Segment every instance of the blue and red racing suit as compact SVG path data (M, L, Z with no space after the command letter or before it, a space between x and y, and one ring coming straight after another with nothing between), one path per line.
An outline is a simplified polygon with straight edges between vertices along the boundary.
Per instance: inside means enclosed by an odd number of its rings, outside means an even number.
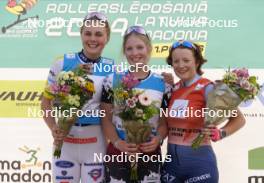
M101 115L99 107L100 106L102 91L102 86L104 78L109 74L111 74L112 70L99 69L108 66L113 67L114 61L107 58L101 57L96 60L89 60L84 54L82 50L80 53L66 54L63 57L58 59L51 67L48 78L48 84L54 83L59 72L64 71L74 70L78 65L88 63L88 62L93 63L93 67L97 67L98 69L94 69L92 74L88 77L93 80L95 88L95 93L92 99L87 102L82 109L83 112L90 111L91 115L79 117L77 121L70 131L63 144L61 155L59 159L54 158L52 165L53 181L56 183L66 182L71 183L83 182L84 183L99 183L103 182L104 176L104 169L103 162L99 161L95 161L95 155L104 156L106 147L100 124L101 122Z

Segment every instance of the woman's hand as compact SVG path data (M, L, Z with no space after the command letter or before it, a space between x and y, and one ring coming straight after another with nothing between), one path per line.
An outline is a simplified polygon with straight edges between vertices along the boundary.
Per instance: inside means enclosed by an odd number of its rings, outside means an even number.
M160 144L160 138L158 136L154 136L150 139L152 140L149 142L144 143L140 144L140 145L139 149L143 152L148 153L148 152L152 152L156 150Z
M174 83L174 79L172 74L170 73L163 72L161 75L164 77L165 82L171 85L175 84Z
M80 64L80 67L88 74L92 75L93 73L93 64L92 63L89 63L85 64Z
M213 141L215 142L220 140L222 137L221 138L221 133L220 128L219 130L216 126L212 125L210 125L206 126L206 127L202 129L202 134L206 135L206 137L208 137Z
M120 139L118 140L113 144L115 148L116 148L122 152L128 152L128 154L132 153L131 154L138 152L138 148L136 144L127 143L126 141Z
M51 130L54 141L53 144L56 145L60 142L58 141L62 141L64 139L66 135L63 130L62 130L56 125L55 124L52 128L52 130Z

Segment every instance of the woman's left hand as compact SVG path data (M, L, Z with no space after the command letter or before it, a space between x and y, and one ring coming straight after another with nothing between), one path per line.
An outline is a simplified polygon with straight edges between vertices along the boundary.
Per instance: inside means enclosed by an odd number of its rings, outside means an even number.
M158 136L154 136L150 139L152 140L149 142L144 143L140 144L139 148L141 151L146 153L155 151L158 147L160 144L160 140Z

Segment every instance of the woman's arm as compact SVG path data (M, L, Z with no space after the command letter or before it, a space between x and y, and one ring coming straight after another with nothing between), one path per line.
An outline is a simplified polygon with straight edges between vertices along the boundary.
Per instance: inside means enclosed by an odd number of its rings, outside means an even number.
M207 129L206 127L204 130L205 134L206 134L210 135L212 140L215 141L217 141L227 136L229 136L236 132L237 131L245 125L245 119L241 111L238 108L236 109L237 115L236 117L230 117L227 122L221 129L213 128L211 128L215 126L213 125L209 125ZM212 84L210 84L206 86L205 91L205 95L207 101L208 94L214 89L214 85Z
M227 137L228 136L229 136L236 132L244 126L246 121L242 113L238 108L237 110L237 117L231 117L229 120L221 129L225 131Z
M206 135L210 136L211 140L213 141L217 141L222 139L235 133L236 132L245 125L245 119L243 115L239 109L237 109L237 116L235 117L230 117L223 127L219 129L214 125L209 125L203 129L202 128L202 133Z
M52 109L51 102L52 101L44 97L42 97L41 105L41 109L44 113L45 112L44 114L46 114L47 111L51 111ZM44 115L43 117L45 122L50 130L52 131L53 128L56 124L54 117L50 116L51 115Z
M54 144L57 144L57 142L63 140L65 136L64 132L61 130L59 128L56 123L55 118L50 115L52 110L51 100L48 99L44 97L42 97L41 106L41 110L45 112L44 113L45 115L43 116L44 120L51 132L54 139ZM49 111L51 112L48 112Z

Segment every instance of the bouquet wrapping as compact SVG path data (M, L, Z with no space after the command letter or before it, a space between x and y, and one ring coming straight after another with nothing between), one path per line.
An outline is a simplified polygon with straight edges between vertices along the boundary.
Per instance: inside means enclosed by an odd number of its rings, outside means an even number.
M238 105L242 102L247 100L252 99L257 95L260 89L260 85L257 82L257 78L254 76L249 76L248 70L245 68L240 69L235 69L232 71L228 70L221 81L216 81L214 88L208 95L206 106L205 121L205 126L212 125L217 125L223 122L228 118L229 118L232 113L232 111L237 109ZM195 149L199 147L202 141L204 140L205 136L204 134L200 133L197 138L193 142L192 147Z
M158 109L156 106L156 101L152 101L147 95L144 91L139 91L132 88L140 82L130 74L125 74L127 75L123 76L117 87L115 87L113 92L114 94L115 114L121 118L123 122L123 127L126 133L126 141L129 143L140 144L145 142L149 140L151 135L152 130L152 126L148 122L154 115L158 114ZM137 168L137 161L132 161L131 164L131 175L130 177L131 181L138 181Z
M77 118L78 110L81 110L84 105L87 101L91 99L95 91L93 81L89 78L84 70L80 66L73 71L62 71L58 74L56 78L56 82L46 87L44 93L44 97L48 99L52 100L52 104L54 109L60 109L56 120L59 128L67 135L72 127L76 122ZM59 141L55 148L53 155L58 159L61 155L61 149L63 145L63 141Z

